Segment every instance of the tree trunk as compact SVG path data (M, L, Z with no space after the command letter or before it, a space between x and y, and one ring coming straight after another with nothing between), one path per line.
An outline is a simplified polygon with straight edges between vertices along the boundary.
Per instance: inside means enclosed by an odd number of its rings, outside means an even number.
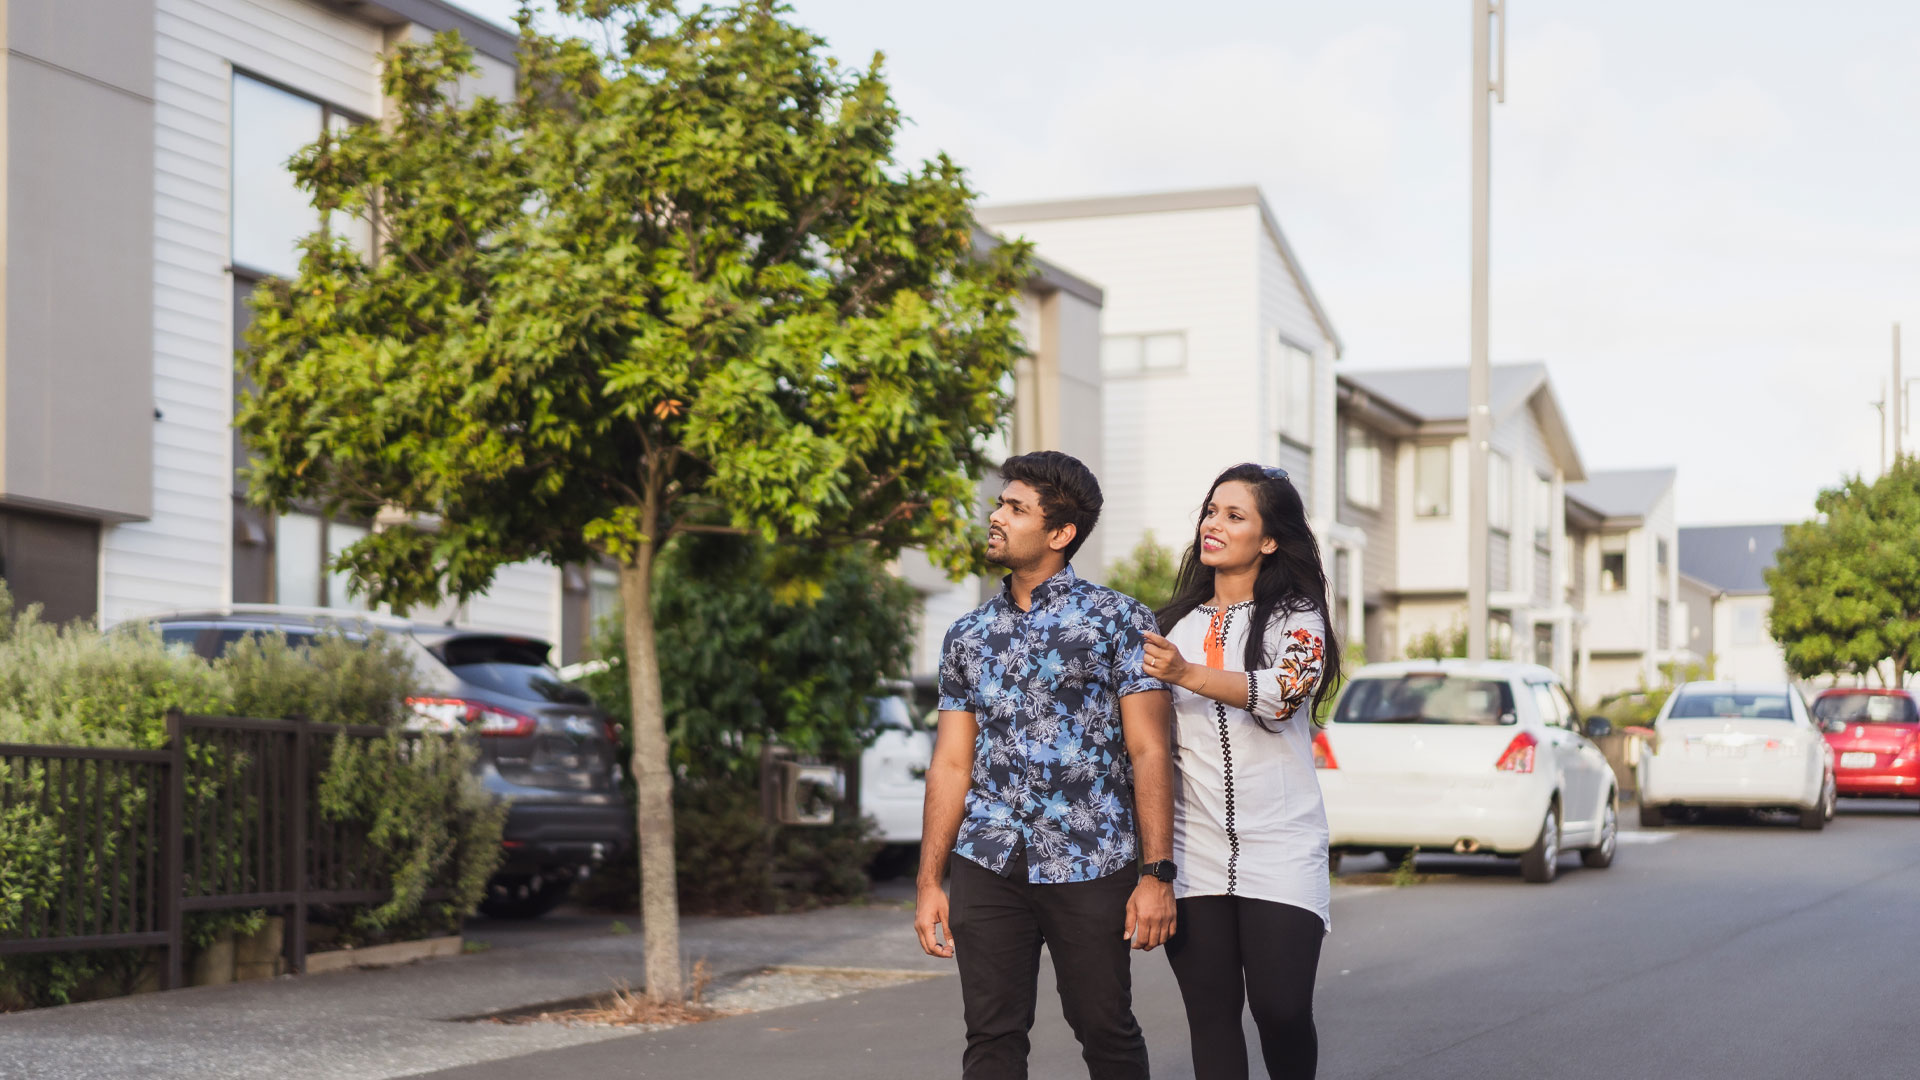
M632 705L633 747L631 766L637 789L637 828L647 993L657 1000L679 1002L685 997L680 954L672 793L673 781L651 602L651 575L657 549L652 542L642 544L633 562L620 569L620 586L624 612L625 647Z

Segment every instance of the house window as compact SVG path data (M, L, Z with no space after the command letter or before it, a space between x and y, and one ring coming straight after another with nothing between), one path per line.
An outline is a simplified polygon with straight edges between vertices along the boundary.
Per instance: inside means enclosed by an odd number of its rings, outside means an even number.
M1186 366L1186 340L1183 332L1164 332L1147 334L1106 335L1102 340L1102 371L1108 375L1135 375L1144 373L1180 370Z
M1664 537L1656 540L1656 564L1662 571L1668 566L1669 549L1668 542Z
M1380 448L1371 431L1360 425L1350 423L1347 427L1347 444L1345 456L1345 497L1348 504L1367 509L1376 509L1380 503Z
M1313 359L1311 354L1286 341L1276 331L1270 335L1268 345L1268 415L1273 418L1276 430L1282 438L1303 446L1312 446L1314 401Z
M1603 553L1600 557L1600 590L1604 592L1616 592L1626 589L1626 556L1624 552Z
M1551 549L1551 529L1553 514L1552 481L1548 476L1536 475L1534 480L1532 501L1534 542L1537 548L1543 552Z
M1451 444L1418 446L1415 456L1415 473L1414 512L1418 517L1448 517L1451 512Z
M1662 650L1669 649L1671 639L1670 616L1670 602L1664 599L1656 600L1656 648Z
M331 565L346 548L371 534L367 526L326 520L313 514L293 513L279 516L274 523L274 603L303 607L370 608L364 598L350 596L348 574L331 569Z
M1736 606L1733 611L1732 641L1735 646L1751 647L1762 644L1762 621L1760 608L1752 606Z
M1510 532L1512 527L1512 470L1510 458L1498 451L1488 451L1488 524L1490 529L1504 533Z
M334 107L236 72L232 81L231 147L231 263L262 275L293 276L298 270L301 241L321 227L320 213L312 206L310 196L298 187L287 162L327 131L340 132L357 120ZM327 223L330 230L350 237L363 253L372 252L371 220L350 218L341 213Z

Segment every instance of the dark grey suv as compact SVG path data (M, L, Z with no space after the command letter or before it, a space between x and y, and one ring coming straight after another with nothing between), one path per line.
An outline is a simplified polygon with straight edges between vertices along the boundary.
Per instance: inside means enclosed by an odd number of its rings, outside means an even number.
M360 612L238 605L223 610L173 613L149 619L168 643L184 645L211 661L243 637L278 631L297 645L329 630L359 639L381 630L413 657L420 683L407 702L429 730L468 730L481 746L480 775L486 787L510 806L504 833L505 862L491 883L481 911L497 917L522 918L541 916L563 900L571 884L602 862L627 854L634 818L622 791L617 734L608 718L583 691L563 681L549 661L549 643L532 637L410 621Z

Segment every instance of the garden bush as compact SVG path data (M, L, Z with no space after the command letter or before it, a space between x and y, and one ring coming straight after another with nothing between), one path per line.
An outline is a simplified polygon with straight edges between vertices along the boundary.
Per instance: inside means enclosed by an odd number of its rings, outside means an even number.
M128 626L103 634L84 624L49 625L32 609L17 613L0 583L0 743L155 749L165 746L168 711L380 725L389 731L382 739L339 739L315 748L328 756L316 803L323 820L357 823L394 895L388 902L338 911L349 939L451 927L477 904L500 856L499 838L505 810L490 799L472 772L476 749L465 740L406 736L404 699L415 678L405 652L378 637L360 641L329 633L302 647L273 634L243 641L212 665L182 648L166 646L150 627ZM48 778L37 764L20 776L0 777L29 796L0 808L0 934L19 931L23 916L56 903L68 878L55 825L30 794ZM132 989L149 957L139 950L93 950L0 958L0 1010L60 1003ZM189 765L186 805L231 806L245 820L261 813L245 790L226 791L225 771ZM263 911L193 913L186 921L189 945L203 946L228 933L251 934L263 924ZM108 773L100 798L142 808L159 797L130 774ZM221 836L187 836L205 866L239 859ZM119 836L99 837L101 865L119 866ZM189 739L189 761L203 766L215 760L213 746ZM423 893L443 881L452 887L448 900L428 904Z

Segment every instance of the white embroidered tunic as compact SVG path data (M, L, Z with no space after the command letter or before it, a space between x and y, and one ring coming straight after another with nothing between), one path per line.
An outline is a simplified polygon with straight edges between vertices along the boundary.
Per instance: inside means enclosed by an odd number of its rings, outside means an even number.
M1174 859L1177 865L1175 896L1235 895L1290 904L1318 914L1329 928L1329 832L1313 760L1310 701L1321 678L1325 626L1315 612L1276 613L1264 639L1271 666L1247 673L1252 711L1223 704L1178 687L1171 687L1176 719L1176 755L1181 778L1175 798ZM1246 632L1253 608L1250 601L1220 610L1202 605L1183 618L1167 636L1189 662L1230 671L1244 668Z

